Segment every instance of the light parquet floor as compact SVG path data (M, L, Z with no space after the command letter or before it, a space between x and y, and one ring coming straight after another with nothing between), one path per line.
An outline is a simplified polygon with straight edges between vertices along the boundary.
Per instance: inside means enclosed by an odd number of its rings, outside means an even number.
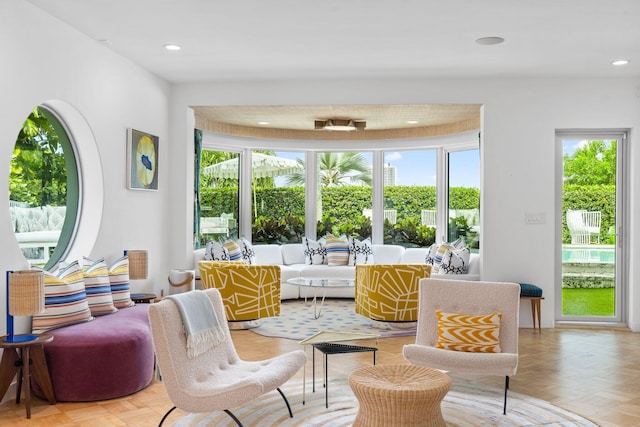
M539 398L584 416L604 427L640 426L640 334L622 330L575 328L544 329L541 334L531 329L520 329L520 356L518 373L511 380L511 391ZM131 396L107 401L80 403L60 403L53 405L34 397L32 404L32 420L26 420L24 403L16 404L13 399L0 405L0 426L54 426L58 427L99 426L157 426L163 414L172 406L161 382L154 380L149 387ZM261 359L301 347L295 341L260 336L250 331L232 331L234 342L241 357L248 360ZM371 363L371 355L366 353L329 356L330 376L347 376L355 368ZM406 363L401 354L402 345L413 342L414 337L382 338L379 343L378 363ZM471 377L452 374L453 382L472 382L498 388L503 387L504 377ZM168 419L169 424L184 414L177 410ZM308 349L307 375L310 379L311 356ZM321 371L321 357L316 357L317 373Z

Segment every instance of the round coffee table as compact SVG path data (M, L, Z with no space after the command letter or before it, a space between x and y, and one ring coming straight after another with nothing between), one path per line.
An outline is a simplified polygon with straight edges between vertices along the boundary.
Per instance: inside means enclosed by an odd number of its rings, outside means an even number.
M326 294L326 290L330 288L347 288L355 286L355 280L349 279L323 278L306 278L298 277L287 280L287 283L300 287L306 287L314 289L314 293L311 305L312 305L315 319L320 317ZM319 308L317 303L318 297L318 290L322 290L321 300L319 306ZM307 296L305 292L305 304L307 301Z
M438 370L414 365L376 365L359 368L352 372L349 378L349 383L360 405L352 427L392 425L407 427L419 426L428 427L444 427L445 423L440 406L442 400L449 390L451 381L448 375Z

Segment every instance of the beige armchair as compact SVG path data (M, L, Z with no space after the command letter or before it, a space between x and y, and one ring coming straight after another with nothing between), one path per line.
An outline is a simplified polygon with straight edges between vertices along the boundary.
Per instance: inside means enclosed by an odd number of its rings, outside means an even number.
M434 279L420 279L418 319L416 338L416 344L404 345L403 356L413 364L448 371L469 374L506 376L503 413L506 414L507 396L509 385L509 377L516 374L518 362L518 326L519 320L520 286L515 283L507 283ZM469 318L473 316L485 316L495 313L500 313L499 328L499 352L474 352L437 348L442 344L443 324L439 325L438 312L462 314ZM482 339L488 339L484 332L470 332L475 336L482 336Z
M175 406L166 413L159 424L161 426L167 417L174 409L178 408L186 412L201 412L224 411L241 427L240 422L228 408L234 408L274 390L278 390L285 402L289 412L289 417L293 417L289 403L280 388L303 367L306 361L306 353L301 350L292 351L267 360L257 361L245 361L240 359L236 352L225 318L225 312L220 294L215 288L204 291L211 301L217 318L220 324L224 338L220 343L205 352L194 357L188 357L187 341L179 308L173 301L166 299L149 307L149 314L152 336L158 364L166 391Z

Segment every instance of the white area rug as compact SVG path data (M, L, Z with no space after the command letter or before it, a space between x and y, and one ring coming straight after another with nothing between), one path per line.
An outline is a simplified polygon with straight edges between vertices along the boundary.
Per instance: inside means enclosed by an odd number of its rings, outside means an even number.
M559 426L598 427L593 422L541 400L510 392L506 415L502 415L503 397L503 390L454 385L445 398L442 404L442 411L448 427L515 426L519 427L542 426ZM307 380L306 403L302 406L302 381L291 381L281 388L289 400L295 418L289 418L285 403L278 392L274 391L239 408L231 409L245 427L274 427L278 426L317 427L346 427L352 424L358 409L358 403L345 378L329 378L329 408L325 409L325 400L324 389L311 393L310 381ZM188 414L174 423L174 427L236 426L235 422L223 412L201 414Z
M349 299L326 299L319 318L314 320L313 307L309 299L305 305L304 300L290 300L282 302L280 317L261 319L261 326L250 330L260 335L301 340L321 331L327 331L361 333L373 333L378 334L383 338L387 337L415 335L416 331L416 322L400 322L394 323L376 322L355 313L354 301Z

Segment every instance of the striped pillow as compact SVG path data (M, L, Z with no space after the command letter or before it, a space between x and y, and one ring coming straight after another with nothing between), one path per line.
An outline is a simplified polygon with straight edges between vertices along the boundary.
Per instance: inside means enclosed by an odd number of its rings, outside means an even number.
M435 346L438 348L457 351L469 352L500 353L501 349L499 343L499 332L501 317L501 313L497 312L486 315L474 316L464 314L446 313L439 310L435 312L438 318L438 340Z
M92 260L83 256L83 270L85 289L90 310L92 315L100 315L109 314L117 311L112 298L108 268L103 258L96 260Z
M78 261L74 261L54 274L44 270L45 302L45 307L44 311L32 317L32 333L39 334L55 328L93 320L88 304L83 279L83 274Z
M129 266L128 257L125 255L113 263L109 268L109 277L111 292L114 304L117 309L126 308L135 305L130 296L129 275Z
M234 261L242 259L242 251L238 243L230 239L225 239L222 243L223 247L227 250L230 261Z
M329 266L348 265L349 259L349 243L346 236L337 237L331 234L326 234L326 251Z

